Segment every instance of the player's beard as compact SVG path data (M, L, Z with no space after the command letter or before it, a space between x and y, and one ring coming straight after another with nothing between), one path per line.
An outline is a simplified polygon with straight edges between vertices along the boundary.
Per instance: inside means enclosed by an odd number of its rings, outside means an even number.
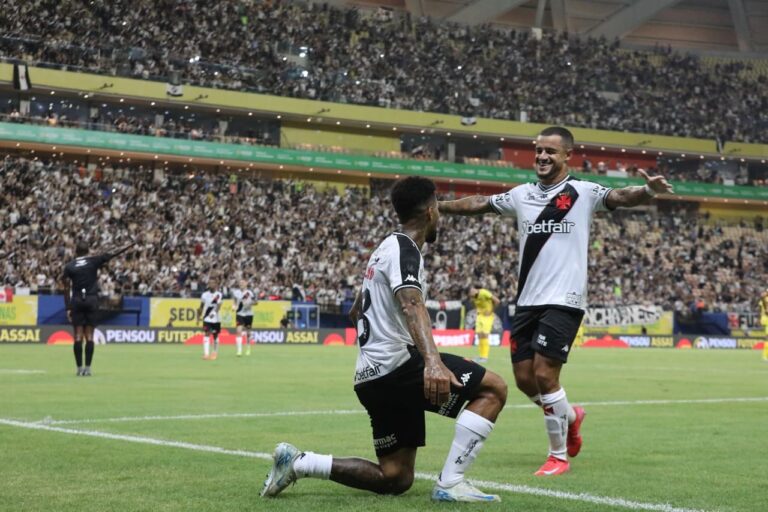
M537 176L540 180L544 180L553 178L557 176L562 171L563 164L558 165L555 161L550 161L546 164L551 166L548 170L542 171L540 167L538 161L536 167L536 172Z

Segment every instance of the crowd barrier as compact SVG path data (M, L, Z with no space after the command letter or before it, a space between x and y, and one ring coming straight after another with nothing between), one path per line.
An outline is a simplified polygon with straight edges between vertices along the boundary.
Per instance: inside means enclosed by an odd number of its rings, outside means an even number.
M617 335L606 333L600 335L590 335L576 345L582 348L638 348L719 349L762 349L764 340L758 338L725 336L657 336ZM100 326L94 330L94 341L98 344L176 344L193 345L202 343L203 333L199 327L179 328L112 326ZM251 331L251 339L258 344L313 345L356 345L356 329L341 329L255 329ZM0 343L13 344L73 344L73 329L67 325L36 325L32 326L0 326ZM433 331L434 342L441 347L466 347L476 345L477 339L474 330L446 329ZM489 341L492 346L515 346L508 331L491 334ZM226 345L235 345L236 330L229 328L223 328L219 337L220 343Z

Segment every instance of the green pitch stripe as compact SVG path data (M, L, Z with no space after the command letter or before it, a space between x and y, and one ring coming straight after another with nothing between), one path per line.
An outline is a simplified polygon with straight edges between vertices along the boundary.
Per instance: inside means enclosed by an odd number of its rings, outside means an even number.
M203 452L271 460L272 456L267 453L228 449L220 447L131 435L118 434L91 430L85 430L60 427L39 423L33 423L9 419L0 418L0 425L36 430L53 432L152 445L166 447L186 449ZM542 488L488 481L472 480L475 485L492 490L540 496L548 498L576 501L623 508L631 510L636 510L660 512L706 512L700 509L693 509L676 507L665 503L651 503L629 500L622 498L600 496L587 493L572 493ZM434 481L435 476L425 473L416 473L416 478Z

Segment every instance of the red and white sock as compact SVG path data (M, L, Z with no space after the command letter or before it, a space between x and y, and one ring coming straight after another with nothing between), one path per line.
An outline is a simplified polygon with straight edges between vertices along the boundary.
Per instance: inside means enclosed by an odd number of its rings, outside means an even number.
M549 438L550 445L549 454L561 460L567 460L566 447L566 443L569 420L569 410L573 410L567 400L566 394L563 388L552 393L541 395L542 408L544 412L545 425Z

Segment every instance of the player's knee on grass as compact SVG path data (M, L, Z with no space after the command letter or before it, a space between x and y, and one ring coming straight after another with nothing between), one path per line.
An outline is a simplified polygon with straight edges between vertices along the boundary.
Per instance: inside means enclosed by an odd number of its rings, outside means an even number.
M414 479L414 469L413 465L415 458L415 450L411 453L402 454L401 457L395 454L396 459L380 459L379 464L381 475L380 486L375 492L382 494L398 495L404 493L412 486Z
M387 494L398 495L404 493L411 488L414 480L414 476L413 471L404 469L393 473L384 473L383 484L382 488L379 492L382 494Z

